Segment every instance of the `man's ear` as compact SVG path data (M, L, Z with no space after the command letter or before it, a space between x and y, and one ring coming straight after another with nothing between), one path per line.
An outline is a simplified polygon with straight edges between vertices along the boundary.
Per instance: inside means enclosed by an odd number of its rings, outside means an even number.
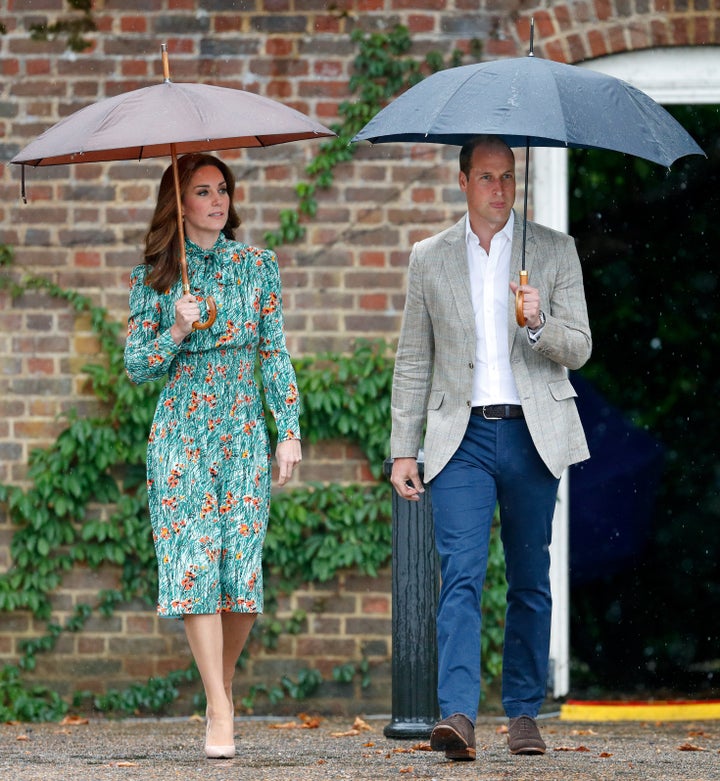
M467 187L468 182L467 177L463 171L459 172L458 180L459 186L462 192L465 192Z

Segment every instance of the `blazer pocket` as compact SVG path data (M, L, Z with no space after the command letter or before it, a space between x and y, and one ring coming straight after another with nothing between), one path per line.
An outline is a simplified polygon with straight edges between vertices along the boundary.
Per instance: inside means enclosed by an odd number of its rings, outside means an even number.
M440 408L444 399L445 391L431 391L428 401L427 406L427 410L436 410Z
M556 401L561 401L577 397L577 393L568 378L547 384L551 394Z

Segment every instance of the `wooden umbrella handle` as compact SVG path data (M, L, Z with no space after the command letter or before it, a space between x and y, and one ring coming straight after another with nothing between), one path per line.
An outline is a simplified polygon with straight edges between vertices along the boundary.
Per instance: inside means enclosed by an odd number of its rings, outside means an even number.
M526 324L526 319L523 312L524 296L522 291L518 289L515 295L515 309L516 321L519 326L524 327ZM519 285L525 285L528 283L528 272L525 270L521 270L519 274Z
M216 321L217 309L215 301L213 297L207 297L206 302L208 310L208 316L207 320L203 322L197 321L192 324L193 330L206 330Z

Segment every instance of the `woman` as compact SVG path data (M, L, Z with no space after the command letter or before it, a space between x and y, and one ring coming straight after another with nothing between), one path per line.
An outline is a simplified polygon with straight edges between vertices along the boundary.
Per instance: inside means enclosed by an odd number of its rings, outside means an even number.
M145 261L131 273L125 365L129 378L137 383L169 377L158 402L149 437L147 463L149 506L159 570L158 615L183 618L186 634L203 683L207 702L206 755L210 758L234 757L232 682L236 664L263 601L261 553L269 514L272 463L262 401L255 379L255 364L259 357L263 389L279 431L276 452L280 485L287 483L301 458L298 387L284 339L280 278L275 254L234 241L234 231L240 221L233 205L234 177L226 164L209 154L182 156L178 162L190 294L182 295L179 262L179 236L172 168L162 176L157 204L146 238ZM205 318L207 296L215 298L218 312L216 322L206 330L193 330L193 323Z

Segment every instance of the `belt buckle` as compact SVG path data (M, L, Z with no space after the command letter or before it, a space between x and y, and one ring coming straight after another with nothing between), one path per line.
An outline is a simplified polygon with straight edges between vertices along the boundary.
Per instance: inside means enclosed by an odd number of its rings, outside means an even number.
M483 405L482 410L482 414L484 419L489 420L498 420L503 419L500 417L489 417L486 413L486 407L490 405Z

